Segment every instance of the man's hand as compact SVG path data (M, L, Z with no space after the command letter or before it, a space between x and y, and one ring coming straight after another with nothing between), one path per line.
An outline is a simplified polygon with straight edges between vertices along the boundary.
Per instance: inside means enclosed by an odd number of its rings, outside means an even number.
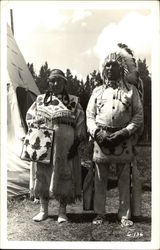
M97 129L95 132L95 136L94 136L96 141L98 144L102 144L105 139L107 136L107 132L106 131L101 129Z
M122 129L118 131L117 131L114 133L110 135L110 139L115 146L119 144L125 140L129 138L129 134L128 130L124 128L125 129Z
M95 133L95 138L96 142L100 145L99 146L109 147L107 148L112 147L114 146L114 145L110 138L110 134L109 136L108 133L104 130L97 129Z

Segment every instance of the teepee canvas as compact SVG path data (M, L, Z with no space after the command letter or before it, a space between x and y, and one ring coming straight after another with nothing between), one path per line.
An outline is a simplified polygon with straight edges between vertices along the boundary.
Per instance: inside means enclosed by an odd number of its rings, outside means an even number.
M23 194L29 192L30 166L30 162L22 161L20 158L22 147L22 139L25 135L27 128L25 120L26 113L28 109L35 99L40 92L28 68L24 58L19 49L13 35L9 25L7 25L7 83L7 193L9 197Z

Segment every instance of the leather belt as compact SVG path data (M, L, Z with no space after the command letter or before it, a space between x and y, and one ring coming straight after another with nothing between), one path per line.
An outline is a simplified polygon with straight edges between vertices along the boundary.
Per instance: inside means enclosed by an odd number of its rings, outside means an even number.
M113 133L122 129L122 127L107 127L109 126L98 125L98 127L111 133Z

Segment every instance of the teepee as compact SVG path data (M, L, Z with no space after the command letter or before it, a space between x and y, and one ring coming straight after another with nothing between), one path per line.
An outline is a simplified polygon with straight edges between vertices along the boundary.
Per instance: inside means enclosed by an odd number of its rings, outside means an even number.
M7 193L8 197L15 196L23 194L28 193L29 189L30 175L30 162L22 161L20 158L22 147L22 138L24 137L27 130L27 126L25 120L25 116L28 109L35 99L40 92L28 68L24 58L20 50L17 45L9 25L7 25Z

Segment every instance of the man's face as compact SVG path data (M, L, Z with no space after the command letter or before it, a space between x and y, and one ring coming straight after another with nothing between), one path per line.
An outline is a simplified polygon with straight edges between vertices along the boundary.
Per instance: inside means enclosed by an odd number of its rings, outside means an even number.
M120 67L118 63L116 62L108 62L105 67L104 70L104 76L109 80L118 80L120 76Z
M59 94L63 92L65 84L65 80L61 78L57 77L54 78L50 80L49 81L49 86L51 90L52 90L54 94Z

